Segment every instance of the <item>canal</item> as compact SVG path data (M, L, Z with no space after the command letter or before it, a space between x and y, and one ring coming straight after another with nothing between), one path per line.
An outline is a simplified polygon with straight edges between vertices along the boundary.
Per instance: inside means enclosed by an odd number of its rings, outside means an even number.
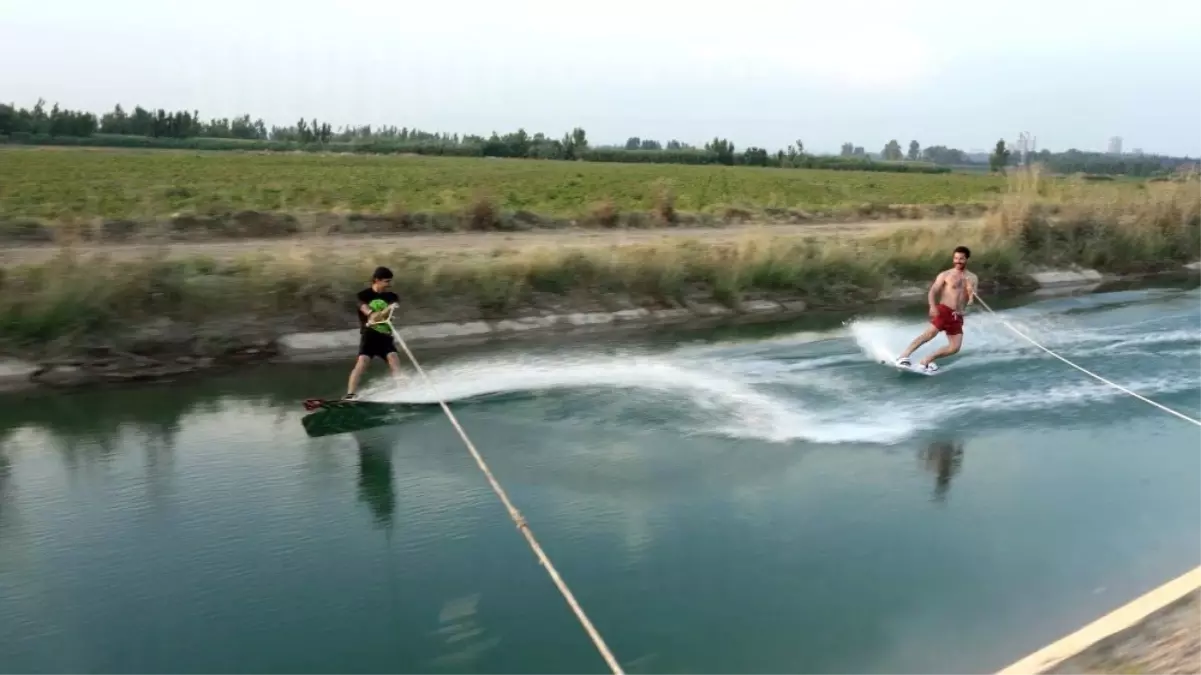
M1028 345L983 311L968 315L964 350L935 377L902 374L874 362L874 353L895 353L924 327L921 314L865 314L849 320L663 334L651 338L511 346L422 359L464 426L589 616L628 672L991 672L1201 562L1201 434L1197 428L1087 377ZM392 426L309 439L300 425L303 398L340 393L348 363L257 367L217 377L103 390L11 394L0 399L0 665L7 672L606 672L601 659L439 409ZM1194 284L1030 301L999 308L1003 317L1067 358L1193 418L1201 414L1201 296ZM378 400L431 401L421 381L389 391L377 361L370 395Z

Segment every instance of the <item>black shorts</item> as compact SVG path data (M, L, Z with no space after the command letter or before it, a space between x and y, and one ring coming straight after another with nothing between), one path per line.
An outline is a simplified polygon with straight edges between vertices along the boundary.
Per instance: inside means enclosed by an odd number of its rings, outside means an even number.
M369 328L361 331L359 350L359 355L371 358L377 357L386 360L388 355L397 351L393 338L390 334L385 334Z

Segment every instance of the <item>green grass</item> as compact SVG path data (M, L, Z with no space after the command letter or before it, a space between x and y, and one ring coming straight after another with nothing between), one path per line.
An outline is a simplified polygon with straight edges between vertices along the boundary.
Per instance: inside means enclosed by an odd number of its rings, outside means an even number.
M956 205L995 201L1004 187L1004 179L987 175L943 174L938 175L742 167L630 164L465 158L99 149L0 147L0 219L42 219L93 218L145 220L180 212L202 214L252 210L278 212L338 211L376 214L461 212L484 197L505 211L529 211L546 217L583 218L607 207L621 212L661 210L666 200L677 212L721 214L728 209L820 211L874 204L905 205Z

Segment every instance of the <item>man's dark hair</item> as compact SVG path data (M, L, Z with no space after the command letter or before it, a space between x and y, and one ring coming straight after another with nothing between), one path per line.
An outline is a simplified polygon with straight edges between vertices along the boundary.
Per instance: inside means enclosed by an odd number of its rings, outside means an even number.
M969 248L961 245L954 249L953 253L963 253L966 259L971 257L971 253Z
M391 270L384 266L380 266L375 269L372 276L372 280L389 280L393 278L393 274Z

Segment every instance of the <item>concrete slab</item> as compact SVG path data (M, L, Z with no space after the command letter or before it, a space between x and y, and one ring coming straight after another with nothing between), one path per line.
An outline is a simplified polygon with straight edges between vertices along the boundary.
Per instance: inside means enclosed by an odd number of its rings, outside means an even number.
M280 354L289 357L312 353L319 353L346 352L351 353L358 348L359 336L359 330L352 329L344 331L298 333L283 336L277 342Z
M9 391L27 388L33 385L29 377L40 368L36 364L16 359L2 359L0 363L0 391Z
M399 329L399 333L406 343L410 342L417 343L424 341L476 336L488 334L493 332L492 326L482 321L463 323L441 323L406 326Z
M1045 288L1071 286L1079 286L1098 285L1105 279L1099 271L1088 269L1080 269L1078 270L1051 270L1032 273L1031 276L1040 287Z
M565 317L566 321L572 325L577 326L585 326L610 323L614 321L614 315L611 313L598 312L594 313L576 313L570 314Z
M772 313L782 311L782 306L777 302L765 300L756 300L743 303L742 310L749 313Z
M651 315L649 310L642 308L636 308L618 311L613 314L614 320L621 321L639 321L648 319Z
M1201 566L1182 575L1118 608L1077 631L1058 640L1000 671L997 675L1036 675L1050 672L1071 659L1098 647L1117 636L1137 627L1167 608L1201 588Z
M529 317L517 319L497 321L494 325L494 330L499 333L514 332L522 332L532 330L544 330L552 327L560 322L561 317L555 316L545 316L543 317Z

